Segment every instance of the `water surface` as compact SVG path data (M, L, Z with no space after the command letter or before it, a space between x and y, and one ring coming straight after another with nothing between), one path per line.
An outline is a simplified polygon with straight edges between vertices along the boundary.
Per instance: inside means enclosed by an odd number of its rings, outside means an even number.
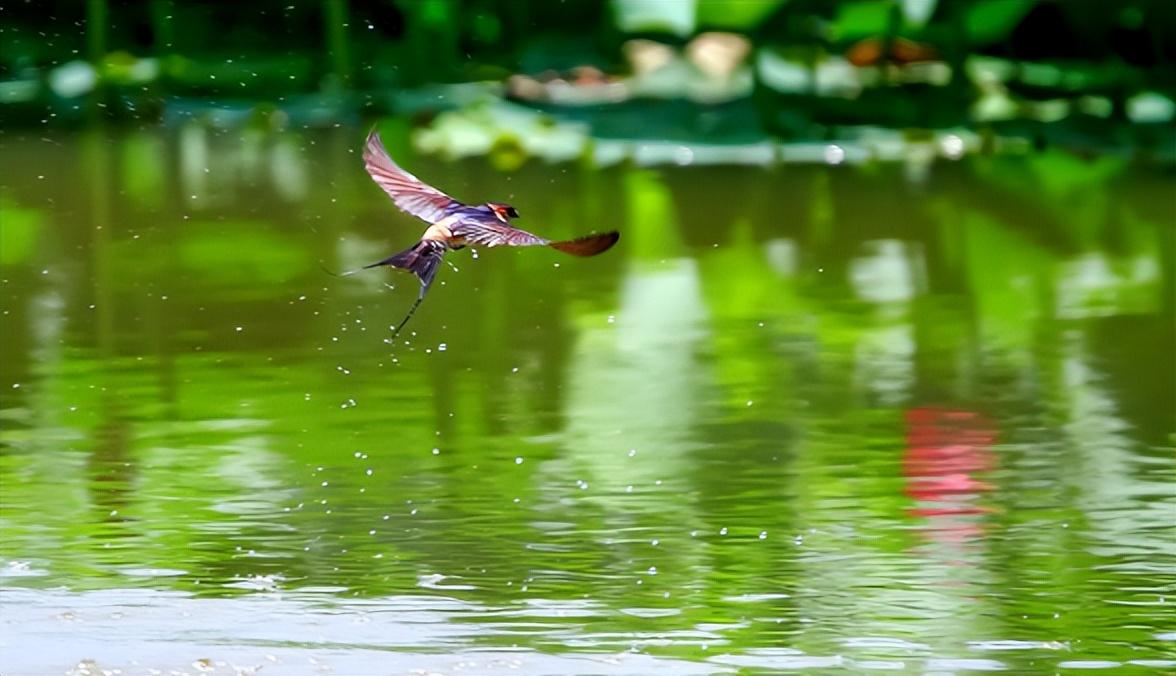
M0 671L25 674L175 671L195 673L452 673L718 673L746 670L1052 671L1124 667L1160 673L1176 669L1176 419L1173 175L1115 158L1084 159L1057 152L904 165L646 168L532 164L501 174L479 159L453 163L415 156L394 132L388 143L410 169L461 199L510 201L523 215L520 225L552 238L617 227L624 235L614 252L581 261L548 250L458 251L404 335L390 336L415 294L415 281L391 270L335 279L319 268L349 269L408 246L421 225L397 212L361 169L353 130L310 133L214 132L194 125L183 129L0 137L0 391Z

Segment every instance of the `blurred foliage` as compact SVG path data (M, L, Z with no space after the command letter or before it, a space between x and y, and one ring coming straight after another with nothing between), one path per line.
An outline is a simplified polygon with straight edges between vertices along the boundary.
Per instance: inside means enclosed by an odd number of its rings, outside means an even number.
M1176 3L1154 0L1107 3L1030 0L853 0L834 4L817 0L626 0L550 3L537 0L330 0L293 4L272 0L251 4L248 12L233 5L156 0L126 4L92 0L86 3L17 4L0 16L0 99L6 124L64 124L104 116L125 119L205 119L214 124L325 126L376 114L411 116L425 125L434 113L471 105L465 83L495 83L482 99L505 100L541 111L559 121L576 119L614 135L680 134L690 142L740 143L714 127L740 128L742 136L830 140L859 125L898 128L985 128L1040 143L1099 149L1132 145L1171 160L1176 102ZM79 49L76 25L86 26L87 52Z
M985 45L1005 40L1018 24L1032 8L1033 3L1020 0L1004 0L993 2L975 2L969 7L965 16L964 29L970 44Z

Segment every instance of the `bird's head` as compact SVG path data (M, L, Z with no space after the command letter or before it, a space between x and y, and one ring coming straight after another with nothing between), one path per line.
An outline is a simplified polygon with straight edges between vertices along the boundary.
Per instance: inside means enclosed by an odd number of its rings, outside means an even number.
M514 218L518 218L519 214L513 206L502 203L487 203L486 205L494 214L497 218L505 223Z

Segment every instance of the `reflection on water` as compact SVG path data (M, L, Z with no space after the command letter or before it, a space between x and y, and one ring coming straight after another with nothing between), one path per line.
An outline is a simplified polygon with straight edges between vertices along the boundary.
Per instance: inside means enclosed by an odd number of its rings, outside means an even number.
M584 262L541 251L457 252L404 337L388 340L415 291L412 281L384 271L338 280L320 272L373 261L413 239L419 226L393 210L356 161L354 134L219 134L193 127L176 132L0 139L0 281L4 331L0 354L1 669L17 674L138 665L195 672L282 664L293 673L360 673L374 661L398 670L624 673L823 669L1024 670L1138 665L1174 669L1171 600L1176 593L1176 500L1172 177L1107 158L1091 164L1058 153L935 164L914 184L899 166L650 169L528 165L511 175L411 156L402 137L389 144L416 173L471 201L499 197L518 205L528 227L555 238L616 226L626 234L615 252Z

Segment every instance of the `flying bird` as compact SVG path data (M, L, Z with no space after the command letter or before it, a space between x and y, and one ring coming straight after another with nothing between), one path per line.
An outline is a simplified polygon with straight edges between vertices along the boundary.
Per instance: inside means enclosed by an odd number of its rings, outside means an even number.
M446 251L472 246L546 246L572 255L584 257L597 255L611 248L619 240L619 233L614 231L561 241L551 241L510 225L511 219L519 218L519 212L509 204L492 202L476 205L464 204L422 181L396 164L386 151L377 132L373 129L367 137L363 154L366 169L373 179L389 196L399 209L430 224L419 241L410 248L384 259L345 274L382 266L400 268L412 272L420 281L419 295L406 316L394 331L395 337L414 314L431 285Z

